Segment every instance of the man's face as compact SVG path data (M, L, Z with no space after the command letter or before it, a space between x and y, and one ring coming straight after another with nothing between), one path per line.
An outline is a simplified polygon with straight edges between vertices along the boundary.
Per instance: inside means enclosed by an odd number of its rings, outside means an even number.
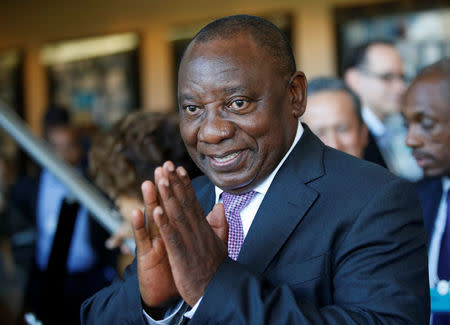
M394 47L387 45L379 44L375 44L368 48L366 62L359 70L359 84L355 90L359 95L364 105L368 106L382 120L391 114L399 112L401 97L404 91L403 70L402 59Z
M408 132L406 140L406 144L413 149L413 154L419 166L423 169L425 176L431 176L450 175L450 109L448 99L448 94L449 84L439 78L431 76L413 84L406 94L404 107L402 112L408 125Z
M302 73L295 78L295 88L289 81L289 75L281 73L265 50L258 47L249 36L239 35L231 40L213 40L203 43L194 43L187 51L180 67L178 92L180 112L180 126L182 137L193 160L215 185L230 193L242 193L252 188L272 172L290 147L295 136L298 121L292 112L296 109L295 100L299 100L304 106L304 99L300 98L306 86L306 82ZM297 111L297 117L304 111L301 109Z
M302 119L311 129L325 144L329 146L360 158L362 158L368 139L368 132L366 126L360 123L356 115L353 102L349 94L344 91L338 90L336 91L322 91L308 97L308 102L307 109Z
M48 141L59 157L66 162L71 165L76 165L80 162L81 156L81 150L75 130L69 127L60 126L56 127L49 128L47 135Z

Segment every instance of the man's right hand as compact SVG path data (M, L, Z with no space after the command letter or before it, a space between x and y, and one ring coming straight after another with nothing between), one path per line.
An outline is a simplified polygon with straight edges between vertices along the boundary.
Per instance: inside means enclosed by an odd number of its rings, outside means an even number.
M145 205L146 217L140 209L133 210L133 229L137 250L138 279L140 291L143 302L149 307L159 308L163 306L178 296L178 291L173 280L172 274L164 244L159 234L160 233L154 230L158 228L154 225L152 216L153 210L158 204L157 194L153 183L149 181L145 181L142 185L142 192Z
M149 307L158 308L165 306L179 296L178 289L176 288L164 243L159 233L158 228L153 219L153 210L159 205L158 196L154 184L149 181L145 181L142 185L142 192L145 206L146 216L139 209L133 210L133 229L137 250L138 278L140 291L143 302ZM224 243L227 247L228 235L228 225L225 219L219 217L224 214L223 204L217 204L206 217L206 219L214 232ZM157 168L155 174L164 172L162 168Z

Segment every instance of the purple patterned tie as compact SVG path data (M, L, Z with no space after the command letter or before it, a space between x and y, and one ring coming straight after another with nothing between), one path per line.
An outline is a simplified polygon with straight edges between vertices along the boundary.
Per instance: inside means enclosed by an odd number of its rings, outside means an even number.
M225 209L225 213L227 221L229 226L228 243L228 254L231 259L236 260L239 254L242 245L244 240L244 235L241 217L240 218L240 213L249 203L257 192L251 191L239 195L235 195L225 192L222 193L222 199Z

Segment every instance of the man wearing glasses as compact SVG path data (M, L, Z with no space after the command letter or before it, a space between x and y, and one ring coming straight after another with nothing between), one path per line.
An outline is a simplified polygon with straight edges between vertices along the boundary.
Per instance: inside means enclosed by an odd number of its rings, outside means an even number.
M344 74L345 80L352 90L359 95L363 105L362 115L365 123L369 129L369 142L364 155L365 159L377 163L386 167L396 174L410 180L416 180L420 178L421 172L404 142L406 134L402 119L399 113L401 97L405 90L402 59L392 43L384 40L366 43L354 49L348 59Z

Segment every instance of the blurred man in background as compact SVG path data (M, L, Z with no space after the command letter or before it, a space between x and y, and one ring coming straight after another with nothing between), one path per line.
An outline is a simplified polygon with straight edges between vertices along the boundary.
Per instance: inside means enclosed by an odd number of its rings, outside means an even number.
M43 169L37 179L22 179L16 185L12 194L12 205L33 221L36 226L35 264L31 272L25 299L25 312L31 311L46 324L60 324L63 316L63 324L79 324L79 308L84 299L109 283L115 275L112 265L114 258L112 253L107 251L103 244L108 234L89 218L86 208L78 204L68 189L49 170ZM77 131L71 122L69 113L65 108L53 107L44 116L44 136L56 155L79 172L80 176L84 173L81 164L83 154Z
M429 66L422 70L412 82L406 93L403 109L403 113L408 125L408 133L405 143L413 149L413 154L419 165L423 170L425 178L417 184L417 188L423 211L424 219L428 234L429 258L429 271L430 287L436 287L439 281L450 281L450 275L450 59L447 58ZM432 315L432 325L450 324L450 314L436 314Z
M308 89L308 100L306 112L301 118L321 140L327 145L334 148L355 156L359 158L363 158L365 148L368 142L368 130L362 119L361 112L361 104L359 99L345 84L342 80L333 78L320 78L310 81Z
M354 50L346 65L345 74L345 80L352 90L359 95L363 105L362 117L370 132L368 145L364 155L365 159L379 164L386 167L396 174L410 180L416 180L421 177L421 173L404 142L406 133L400 113L400 101L405 89L402 59L392 43L385 41L374 41L362 45Z

